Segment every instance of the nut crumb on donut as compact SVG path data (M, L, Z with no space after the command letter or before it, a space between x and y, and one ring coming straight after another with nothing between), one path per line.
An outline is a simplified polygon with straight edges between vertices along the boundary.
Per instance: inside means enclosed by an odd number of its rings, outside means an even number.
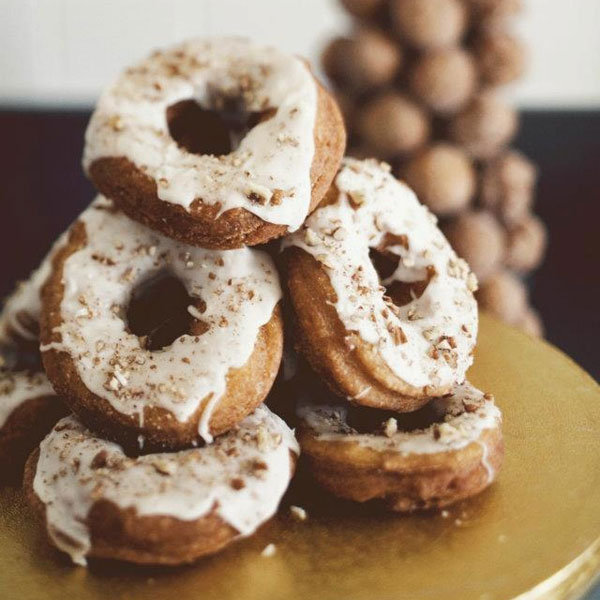
M274 556L276 552L276 548L275 544L271 543L270 543L261 551L261 556L266 557L270 557Z
M397 433L398 429L398 424L396 419L394 418L389 418L385 423L384 432L387 437L391 437Z
M308 516L307 511L303 508L299 506L294 505L290 505L289 509L291 514L294 519L301 522L307 520Z

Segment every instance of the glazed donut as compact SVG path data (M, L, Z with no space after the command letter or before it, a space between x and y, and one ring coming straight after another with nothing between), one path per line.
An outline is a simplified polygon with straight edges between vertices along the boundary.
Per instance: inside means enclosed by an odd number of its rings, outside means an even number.
M0 370L0 462L2 466L0 473L0 483L13 483L21 477L24 463L29 454L59 419L67 414L66 408L56 395L44 373L23 371L13 372Z
M207 248L227 249L262 243L297 229L322 198L336 172L345 148L345 132L341 115L333 98L321 87L302 60L266 46L255 45L242 39L195 40L155 53L137 65L128 69L101 97L87 129L83 165L98 191L115 201L127 215L177 240Z
M230 251L203 250L174 241L129 219L109 201L101 196L81 215L69 233L68 242L57 252L52 273L44 289L41 326L42 358L50 381L85 424L109 437L127 445L137 439L170 448L184 447L228 430L261 403L272 385L281 361L283 329L278 303L282 294L274 264L266 253L246 248ZM154 338L135 335L128 310L134 290L167 272L176 277L185 288L183 301L184 327L170 344L153 344Z
M55 243L37 269L33 271L28 279L19 283L16 288L6 300L0 315L0 346L16 346L37 351L39 344L39 324L41 308L41 289L51 271L51 263L57 248L65 241L62 235Z
M214 553L238 538L248 536L274 514L293 474L298 447L292 432L282 420L263 405L240 423L238 428L218 438L210 446L171 453L148 454L136 457L127 456L119 445L98 437L73 416L62 419L28 459L25 475L25 489L30 503L43 520L51 543L70 556L75 563L86 565L86 557L110 558L145 564L178 564L191 562L202 556Z
M346 159L325 201L307 221L303 229L284 240L287 256L288 284L299 331L299 345L312 365L337 393L358 404L399 411L417 410L431 397L448 393L457 382L462 382L470 364L477 331L477 307L472 293L476 288L476 280L465 262L458 258L435 224L437 220L417 199L413 192L390 174L389 166L372 160Z
M360 502L381 498L391 510L400 511L439 508L479 493L494 481L503 459L503 441L501 429L501 414L491 398L466 382L456 388L451 395L435 399L421 411L410 415L413 427L402 431L402 415L391 416L372 409L354 408L347 404L326 405L303 402L298 407L299 419L298 438L302 451L317 482L335 495Z

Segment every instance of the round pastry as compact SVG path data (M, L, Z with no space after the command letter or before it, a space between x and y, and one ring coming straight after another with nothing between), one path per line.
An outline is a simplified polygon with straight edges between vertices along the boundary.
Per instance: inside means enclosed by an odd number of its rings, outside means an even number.
M461 381L471 363L477 330L477 306L472 294L477 282L464 261L458 258L437 227L435 218L417 199L413 192L389 173L389 166L370 161L346 159L325 201L306 222L303 229L284 240L287 257L289 291L297 322L299 345L312 365L338 394L357 404L399 411L415 411L433 396L445 394Z
M475 65L469 53L460 48L449 48L426 53L418 59L411 74L410 81L410 90L431 109L440 113L450 113L459 110L469 99L474 91L477 80Z
M264 406L260 406L234 430L218 438L210 446L171 453L147 454L132 458L118 445L98 437L73 416L61 420L30 457L26 465L25 488L30 503L45 523L50 542L70 556L75 563L86 565L86 557L109 558L144 564L178 564L191 562L205 555L215 553L236 539L249 535L274 514L292 476L298 449L293 433L282 420Z
M266 46L255 45L241 38L191 41L155 54L128 70L102 95L87 129L83 165L97 189L115 202L131 217L175 239L206 248L226 249L262 243L297 229L326 192L344 152L345 134L342 118L333 98L320 86L302 60Z
M58 420L67 414L67 409L54 392L52 387L44 374L24 371L13 372L0 370L0 462L2 466L0 473L0 483L12 483L21 477L24 463L29 454Z
M56 250L64 241L63 235L55 243L37 269L33 271L28 279L19 283L14 291L7 299L0 314L0 345L24 347L24 349L37 351L39 346L39 324L41 308L41 290L51 271L51 263Z
M139 440L167 447L183 447L228 430L261 403L271 387L280 363L282 348L282 323L278 304L282 294L274 264L265 252L245 248L232 251L205 250L178 243L129 219L101 196L85 211L71 229L68 240L55 257L53 271L45 287L41 329L43 362L50 381L87 426L126 444ZM167 275L179 286L162 286Z
M483 282L477 294L477 299L481 307L502 320L507 323L515 325L522 321L527 310L528 300L526 287L520 279L507 270L500 270Z
M517 151L511 149L488 163L483 170L481 178L481 188L480 195L483 205L492 210L507 224L518 222L525 216L530 209L533 201L533 195L537 176L535 166L524 155Z
M471 160L459 147L445 143L436 143L409 160L402 172L407 183L415 192L420 200L425 204L436 214L442 216L448 216L458 213L468 206L474 195L476 187L476 176Z
M519 273L527 273L537 268L540 264L544 256L547 240L546 228L543 222L539 218L534 215L529 215L513 227L509 228L507 236L507 247L505 263L508 268Z
M449 125L449 133L452 140L463 147L476 159L486 159L493 156L503 148L512 138L516 132L518 119L516 111L491 93L485 93L476 97L459 113L452 120Z
M504 259L506 248L506 234L498 221L489 212L481 210L470 210L464 212L443 227L444 233L458 255L466 260L480 282L484 281L498 269Z
M391 510L400 511L439 508L479 493L494 481L503 459L503 441L501 429L501 414L490 395L481 392L466 382L456 388L451 395L436 399L418 412L410 415L410 423L407 428L406 415L398 415L344 405L301 403L298 409L300 419L298 438L302 451L317 482L334 495L360 502L381 498Z
M474 50L479 72L484 82L490 85L504 85L517 79L522 75L525 68L525 47L519 39L505 31L489 30L481 33L474 46Z
M427 116L420 106L404 95L394 92L385 92L366 103L357 114L357 129L364 142L377 153L382 156L391 158L414 151L425 143L430 133L430 124Z
M398 36L402 40L418 49L424 50L453 45L458 42L465 30L467 22L467 16L465 8L460 0L391 0L390 7L392 24Z
M338 86L355 93L359 93L388 84L394 79L402 63L402 54L400 46L377 29L363 27L358 30L352 38L336 38L331 41L324 51L322 58L323 67L328 77Z

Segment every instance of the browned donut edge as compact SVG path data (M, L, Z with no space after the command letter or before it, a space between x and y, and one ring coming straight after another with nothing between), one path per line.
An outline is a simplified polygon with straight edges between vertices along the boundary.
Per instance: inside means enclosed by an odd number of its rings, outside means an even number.
M334 306L337 297L326 272L314 257L299 248L292 247L286 250L287 283L296 318L298 347L311 365L325 380L336 394L357 404L400 412L414 411L425 405L431 397L443 395L451 391L451 386L427 386L423 388L410 385L395 375L385 363L374 346L363 341L357 334L348 332L341 321ZM350 340L355 349L349 349L346 339Z
M137 445L138 436L144 436L145 449L158 448L178 449L202 442L197 428L204 408L202 404L186 422L179 422L170 412L158 407L145 408L142 427L137 416L123 414L114 409L109 402L89 391L78 374L75 362L69 354L55 349L51 349L43 353L42 359L48 378L57 392L89 428L128 447ZM276 377L281 360L283 345L283 323L279 304L274 310L270 320L259 329L254 349L245 365L228 372L226 389L211 417L209 429L212 435L218 435L227 431L253 411L266 397ZM84 223L77 223L72 227L66 245L57 252L53 260L53 270L42 292L41 345L62 341L60 334L54 330L62 324L60 309L65 287L62 282L64 265L69 256L86 245L87 238Z
M0 471L0 484L20 484L24 465L29 454L45 436L59 419L67 415L68 411L61 399L53 395L47 395L30 398L14 409L0 429L0 463L3 467Z
M218 217L219 207L215 205L204 205L201 199L195 199L188 211L181 206L162 201L158 198L156 182L133 164L126 156L98 158L89 166L89 176L97 190L105 196L115 201L128 216L170 237L191 245L215 249L230 249L260 244L287 234L287 226L267 222L243 208L230 209ZM311 199L309 213L314 210L326 192L336 174L345 150L346 134L342 116L334 99L315 78L318 92L317 101L317 116L314 130L315 152L311 166Z
M392 511L405 512L441 508L479 493L491 484L483 460L483 449L479 443L473 442L461 449L450 452L403 456L399 453L381 452L360 446L357 442L340 442L321 440L305 426L299 426L298 437L302 452L316 481L334 495L359 502L381 498ZM486 444L488 449L487 462L497 473L503 463L504 443L500 428L484 430L480 438L482 444Z
M215 508L209 513L195 520L185 521L169 516L139 516L133 508L123 509L108 500L98 500L92 507L89 513L87 523L90 532L92 544L89 556L97 558L114 559L140 564L157 565L177 565L191 563L204 556L216 553L235 540L238 536L238 531L219 517ZM33 485L39 454L39 447L30 456L25 466L24 489L27 500L46 531L46 507L34 491ZM290 479L295 467L296 456L290 451Z

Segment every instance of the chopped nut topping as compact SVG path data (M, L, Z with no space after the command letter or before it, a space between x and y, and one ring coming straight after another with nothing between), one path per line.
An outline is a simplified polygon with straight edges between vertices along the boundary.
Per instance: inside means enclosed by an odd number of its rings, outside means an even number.
M113 130L117 132L120 131L124 128L124 124L120 116L116 115L114 115L108 120L108 124Z
M240 490L244 488L245 486L245 482L240 478L235 478L230 481L230 486L235 490Z
M165 459L160 459L156 458L152 463L153 468L160 474L167 476L172 475L176 472L177 468L176 463L169 461Z
M478 289L478 282L477 278L474 273L470 272L467 278L467 286L470 292L475 293Z
M293 505L291 505L290 508L290 512L293 518L299 521L304 521L307 519L308 515L305 509L301 507Z
M101 450L95 455L90 464L90 467L95 470L95 469L104 468L107 464L108 454L106 450Z
M276 548L275 544L271 543L265 547L261 553L261 556L266 557L272 557L276 552Z
M389 418L385 423L384 432L386 436L387 437L391 437L397 433L398 429L398 424L396 419L394 418Z

